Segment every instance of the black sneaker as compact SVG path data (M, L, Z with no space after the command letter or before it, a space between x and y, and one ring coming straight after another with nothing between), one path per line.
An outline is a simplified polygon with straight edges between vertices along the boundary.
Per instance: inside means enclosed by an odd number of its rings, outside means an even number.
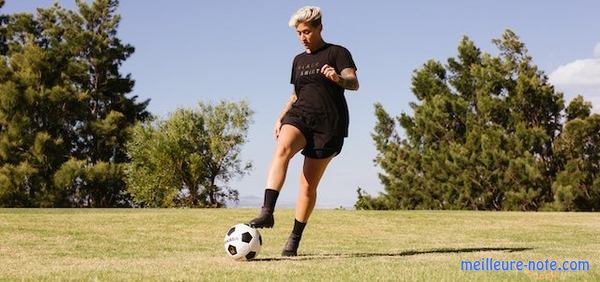
M249 223L250 226L254 228L272 228L274 225L274 218L273 213L268 211L264 209L262 209L261 214L256 218L252 219Z
M301 238L302 237L293 233L290 235L284 248L281 255L286 257L297 256L297 249L298 249Z

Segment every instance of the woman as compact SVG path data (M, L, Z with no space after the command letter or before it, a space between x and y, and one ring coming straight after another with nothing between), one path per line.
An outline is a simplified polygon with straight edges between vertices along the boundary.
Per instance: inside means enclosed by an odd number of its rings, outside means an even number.
M356 74L356 67L349 51L342 46L326 43L321 36L322 29L321 14L319 7L306 6L300 9L292 16L289 23L290 27L294 27L305 51L294 58L291 79L294 88L292 94L275 124L275 136L277 143L268 174L263 206L260 215L248 223L255 228L271 228L274 224L273 214L277 198L283 186L290 159L301 150L305 157L300 182L300 189L296 206L293 230L282 252L282 256L296 256L301 237L305 226L315 205L318 184L329 162L340 153L348 130L348 110L343 90L357 90L359 86Z

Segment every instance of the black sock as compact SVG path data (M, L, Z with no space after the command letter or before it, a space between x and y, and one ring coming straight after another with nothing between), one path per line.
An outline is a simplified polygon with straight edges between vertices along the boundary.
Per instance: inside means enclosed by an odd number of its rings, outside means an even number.
M300 236L298 237L302 236L303 231L306 225L306 223L302 223L296 219L295 218L294 225L292 233L295 235Z
M267 188L268 189L265 189L263 206L262 208L267 211L267 212L273 214L274 210L279 193L279 191Z

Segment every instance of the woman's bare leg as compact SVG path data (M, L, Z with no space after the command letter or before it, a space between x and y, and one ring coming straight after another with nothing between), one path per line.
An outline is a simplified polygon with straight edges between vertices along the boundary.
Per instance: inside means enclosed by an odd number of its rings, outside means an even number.
M306 142L305 137L299 129L289 124L284 124L281 128L277 141L277 145L273 155L268 174L267 179L266 187L278 191L282 189L285 179L290 159L305 146Z
M305 158L303 168L300 179L300 185L295 214L295 219L306 224L311 214L316 202L318 185L328 165L333 158L333 156L326 159L317 159Z
M305 158L304 164L300 179L300 187L296 206L294 227L282 252L282 256L296 256L297 252L304 228L315 206L317 195L317 188L326 168L333 157L330 157L326 159L317 159Z
M274 224L274 217L273 215L278 195L284 184L290 159L305 146L306 142L305 137L299 129L289 124L284 124L281 128L277 140L277 144L268 173L263 205L259 216L250 221L248 225L258 228L271 228Z

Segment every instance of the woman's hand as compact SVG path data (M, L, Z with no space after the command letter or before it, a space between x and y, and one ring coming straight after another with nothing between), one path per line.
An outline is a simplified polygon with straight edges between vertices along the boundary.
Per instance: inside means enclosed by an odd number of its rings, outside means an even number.
M340 81L340 76L336 73L335 69L327 64L326 64L320 69L321 73L325 75L325 77L337 83Z
M321 68L321 73L327 78L342 87L349 90L358 90L359 86L358 80L356 74L356 70L353 68L346 68L341 71L341 74L337 74L334 68L326 64Z

